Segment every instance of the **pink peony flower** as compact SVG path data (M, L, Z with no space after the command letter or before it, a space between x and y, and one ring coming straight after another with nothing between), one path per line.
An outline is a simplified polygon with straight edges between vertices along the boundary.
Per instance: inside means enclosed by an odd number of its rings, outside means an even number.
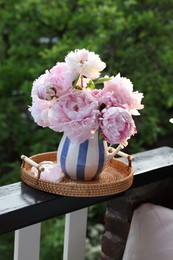
M139 112L136 110L143 109L144 106L141 103L141 99L143 98L143 94L138 92L139 91L133 92L133 85L130 80L124 77L121 77L120 74L115 75L117 76L111 78L111 80L107 81L104 83L104 87L102 90L102 99L103 103L105 103L107 107L112 106L117 106L125 108L132 114L135 115L139 115Z
M98 101L98 104L99 106L103 103L102 98L102 93L101 89L93 89L95 90L91 90L91 92L90 92L93 97Z
M54 164L53 162L49 161L44 161L40 163L41 164L39 165L44 167L44 171L42 173L41 171L40 179L47 181L56 182L58 183L59 182L63 179L64 175L61 168L58 164ZM38 172L37 168L33 167L32 167L31 171L33 172L36 177L38 176Z
M40 126L46 127L49 126L49 121L48 116L50 109L55 101L54 99L50 101L45 100L41 99L36 96L33 96L33 99L32 106L29 107L29 111L30 111L33 118L36 123Z
M64 94L68 91L73 89L72 82L77 78L77 74L72 73L69 69L68 65L67 64L63 62L59 62L53 67L52 67L49 72L48 70L37 79L33 82L33 85L31 95L33 98L36 94L40 99L49 100L50 100L54 97L58 97Z
M31 94L31 95L33 98L33 100L36 96L40 99L47 100L51 100L55 95L56 97L56 91L52 83L48 81L49 73L49 71L46 71L45 73L41 75L38 79L36 79L33 83Z
M80 49L82 50L75 50L74 52L72 51L65 57L65 61L73 72L82 75L91 79L95 79L99 77L100 73L106 66L107 65L103 62L101 60L99 56L93 52L91 52L85 49Z
M56 131L60 132L64 132L71 140L73 142L81 143L88 139L92 136L92 131L98 128L98 117L99 113L97 100L93 98L91 94L87 91L83 90L74 90L72 93L62 96L53 106L50 111L49 116L50 128Z
M49 78L48 76L48 81L54 86L56 91L56 95L59 96L66 94L67 92L68 91L73 89L72 83L77 77L78 76L76 72L76 74L71 71L68 66L65 62L58 62L51 70L50 68Z
M128 113L125 109L118 107L108 107L110 108L106 108L101 111L101 117L99 122L102 134L103 134L105 140L112 145L113 144L117 144L121 143L125 145L127 144L127 141L131 136L132 135L136 133L136 129L135 124L129 112Z

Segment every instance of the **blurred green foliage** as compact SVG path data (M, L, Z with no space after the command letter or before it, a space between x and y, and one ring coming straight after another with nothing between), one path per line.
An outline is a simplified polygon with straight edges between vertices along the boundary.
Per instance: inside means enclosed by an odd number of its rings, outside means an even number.
M84 48L96 52L107 65L104 74L115 75L120 72L122 76L130 78L134 85L134 89L144 93L143 103L145 107L141 112L141 117L134 117L138 133L130 139L127 149L129 153L137 152L157 143L162 136L172 136L172 125L168 122L173 113L173 80L172 76L173 60L173 18L172 14L173 6L173 0L162 1L150 0L141 1L137 0L91 0L17 0L0 0L0 112L0 185L20 180L19 172L20 160L20 155L25 154L29 156L36 153L56 150L62 135L49 129L38 127L33 121L28 111L28 107L31 103L30 93L33 81L47 69L51 68L58 61L63 61L68 52L75 49Z

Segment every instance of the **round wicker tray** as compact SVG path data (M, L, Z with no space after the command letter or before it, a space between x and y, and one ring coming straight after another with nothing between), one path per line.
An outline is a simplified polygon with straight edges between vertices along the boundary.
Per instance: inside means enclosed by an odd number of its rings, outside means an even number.
M31 171L32 166L27 162L23 160L21 167L21 177L24 182L28 185L34 188L47 192L55 194L68 196L87 197L103 196L116 194L126 190L132 185L133 179L133 170L131 166L117 159L113 158L107 162L104 169L100 175L95 179L91 181L77 181L69 179L65 177L59 183L46 181L41 179L38 179ZM39 164L43 161L51 161L56 163L57 152L50 152L46 153L41 153L28 158Z

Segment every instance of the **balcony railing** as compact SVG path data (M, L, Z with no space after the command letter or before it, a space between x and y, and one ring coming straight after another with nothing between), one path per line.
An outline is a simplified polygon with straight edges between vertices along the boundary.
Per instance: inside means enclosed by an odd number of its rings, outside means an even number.
M31 188L22 182L14 183L13 184L0 187L0 234L11 231L15 231L14 252L14 260L39 260L40 244L40 238L41 222L49 219L66 214L63 260L80 260L84 259L85 253L85 243L87 220L87 208L92 205L104 202L115 198L122 195L120 194L122 193L109 196L95 197L71 197L54 195ZM134 173L134 182L130 189L132 190L135 188L160 180L173 177L173 148L169 147L162 147L135 154L133 163Z

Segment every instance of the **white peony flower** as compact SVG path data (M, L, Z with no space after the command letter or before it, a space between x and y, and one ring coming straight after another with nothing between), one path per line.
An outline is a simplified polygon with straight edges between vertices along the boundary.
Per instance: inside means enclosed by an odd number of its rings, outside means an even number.
M99 55L96 54L85 49L80 49L82 50L75 50L74 52L72 51L65 57L65 61L73 72L75 73L75 72L83 76L87 77L91 79L95 79L99 77L100 75L100 71L102 71L106 66L106 64L100 59Z
M173 123L173 118L170 118L169 121L171 123Z

